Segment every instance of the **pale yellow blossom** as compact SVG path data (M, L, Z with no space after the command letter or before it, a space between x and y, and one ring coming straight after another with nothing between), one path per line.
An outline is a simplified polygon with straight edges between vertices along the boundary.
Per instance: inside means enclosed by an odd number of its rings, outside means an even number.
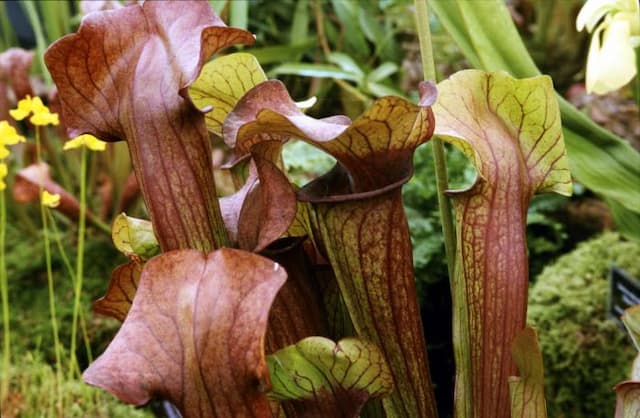
M640 7L637 0L588 0L584 5L579 14L576 21L576 27L579 32L585 28L592 33L592 38L587 62L586 75L586 88L588 93L604 94L618 89L630 82L637 73L636 57L634 48L640 46Z

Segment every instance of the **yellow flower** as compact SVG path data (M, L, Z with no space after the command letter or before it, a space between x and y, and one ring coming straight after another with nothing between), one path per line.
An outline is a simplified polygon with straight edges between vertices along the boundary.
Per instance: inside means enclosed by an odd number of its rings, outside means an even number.
M106 148L106 142L100 140L94 136L89 134L84 134L77 137L66 142L63 147L63 150L66 150L78 148L84 145L91 150L96 151L104 151Z
M16 120L19 121L25 119L31 113L32 109L32 99L28 94L26 97L18 102L18 107L15 109L9 110L10 115Z
M8 145L12 145L21 142L25 142L25 138L17 133L14 127L10 125L7 121L0 121L0 143Z
M9 111L10 115L17 120L22 120L31 114L30 122L35 125L39 126L50 125L59 125L59 118L57 113L51 113L47 106L44 105L39 97L32 98L28 95L26 98L19 101L18 103L18 107Z
M6 147L6 145L13 145L19 142L24 142L25 138L17 133L14 127L13 127L6 121L0 121L0 159L4 159L9 155L9 151Z
M637 72L635 52L634 48L640 46L640 7L637 0L588 0L580 11L576 21L577 30L580 31L586 28L588 32L593 32L587 63L586 74L586 88L589 93L603 94L618 89L631 81Z
M4 190L6 187L6 183L5 185L4 179L6 176L8 172L7 165L4 163L0 163L0 190Z
M42 192L41 199L41 204L50 208L54 208L58 206L60 203L60 195L58 194L52 194L45 190Z

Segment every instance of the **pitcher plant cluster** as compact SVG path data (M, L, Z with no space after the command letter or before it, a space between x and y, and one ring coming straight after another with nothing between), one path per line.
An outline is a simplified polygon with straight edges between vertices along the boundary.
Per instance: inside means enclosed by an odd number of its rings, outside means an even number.
M83 146L103 151L106 142L125 141L150 220L119 215L112 227L113 242L131 261L114 268L106 294L94 304L95 311L123 321L119 332L104 353L83 372L84 381L112 392L125 402L141 406L156 397L171 401L185 417L437 417L436 407L416 293L409 231L401 200L401 186L411 178L413 151L435 135L461 150L475 166L478 178L468 189L447 191L455 209L457 247L452 282L456 374L455 417L464 418L546 417L542 361L535 330L526 326L528 271L525 226L528 205L535 193L553 192L569 196L572 187L557 99L549 76L516 79L502 72L460 71L437 85L425 80L420 86L418 104L396 96L381 97L354 121L340 114L318 119L306 115L279 80L269 80L250 51L209 57L233 45L252 45L252 33L226 26L204 1L151 1L87 15L76 33L61 38L48 49L44 60L59 93L61 121L72 139L65 147ZM337 164L328 172L299 189L290 182L282 158L282 145L291 139L304 141L335 158ZM212 136L223 139L236 192L219 198L212 163ZM35 99L18 105L15 118L38 117L41 104ZM2 145L19 141L17 133L3 124ZM59 198L43 194L43 203L55 207ZM620 411L624 411L626 386L620 390Z

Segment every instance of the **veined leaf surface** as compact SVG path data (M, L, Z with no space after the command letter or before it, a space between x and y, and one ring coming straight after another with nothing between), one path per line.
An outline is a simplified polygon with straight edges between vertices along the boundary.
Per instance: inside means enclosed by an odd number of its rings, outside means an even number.
M458 242L456 273L453 284L454 314L454 339L457 370L456 379L456 416L462 418L509 418L508 378L517 371L511 355L511 343L525 324L528 281L528 268L525 231L527 207L534 193L554 191L569 196L572 188L562 133L560 115L551 80L542 76L518 81L504 73L489 73L467 69L438 84L439 97L434 109L436 121L436 134L460 148L475 164L478 174L475 184L466 190L450 192L455 204Z
M269 310L275 295L286 279L286 273L278 264L259 256L238 250L222 249L206 255L198 250L178 250L165 253L150 260L143 269L136 296L121 329L107 349L83 374L84 381L110 391L124 402L141 405L156 397L168 399L179 408L185 418L270 417L269 403L264 393L271 387L264 351L264 342Z
M211 149L203 115L188 98L186 89L196 78L206 59L216 51L236 43L251 44L255 38L248 32L227 27L204 1L150 1L106 12L91 13L84 18L77 33L66 36L52 44L45 55L45 62L58 88L63 120L67 126L70 138L87 132L105 141L126 140L138 181L162 250L193 248L207 251L227 244L211 168Z
M309 337L295 344L282 349L267 357L273 385L268 397L282 401L290 400L299 404L304 412L297 416L304 418L357 418L363 406L368 400L389 395L394 388L392 375L382 353L374 344L355 338L345 338L336 343L326 338L318 337Z

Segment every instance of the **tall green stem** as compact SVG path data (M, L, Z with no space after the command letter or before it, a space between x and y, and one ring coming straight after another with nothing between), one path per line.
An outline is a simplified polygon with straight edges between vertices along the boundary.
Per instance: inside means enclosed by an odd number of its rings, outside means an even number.
M0 383L0 402L4 401L8 393L9 384L10 350L10 324L7 274L6 270L5 251L6 215L5 197L4 190L0 192L0 291L2 304L3 326L3 345L2 368L2 377Z
M75 280L76 274L72 267L61 240L59 231L56 224L56 221L51 211L48 212L49 220L53 233L55 242L64 265L75 287ZM87 357L90 363L93 361L92 351L91 348L84 315L84 311L80 308L79 315L80 326L84 341Z
M54 341L54 348L56 363L56 381L57 403L59 414L63 414L62 413L61 371L62 373L61 352L58 329L54 287L50 245L50 239L48 231L48 219L46 215L46 209L44 205L40 204L40 211L43 228L43 233L47 276L51 322ZM42 162L41 155L40 128L36 126L36 161ZM40 179L39 186L39 197L44 192L43 179Z
M86 186L87 164L87 149L84 145L81 149L80 195L80 204L79 221L77 245L76 268L76 278L74 284L74 300L70 352L70 364L69 377L72 378L75 370L78 366L76 356L77 332L78 320L83 282L84 244L86 225Z
M435 137L430 141L433 148L433 154L437 187L438 202L444 238L445 250L450 280L454 277L456 243L455 232L450 201L445 192L448 188L448 180L446 166L446 157L443 143L441 139ZM416 23L419 39L424 79L436 81L436 75L429 23L429 18L427 4L427 0L415 0L416 18Z

